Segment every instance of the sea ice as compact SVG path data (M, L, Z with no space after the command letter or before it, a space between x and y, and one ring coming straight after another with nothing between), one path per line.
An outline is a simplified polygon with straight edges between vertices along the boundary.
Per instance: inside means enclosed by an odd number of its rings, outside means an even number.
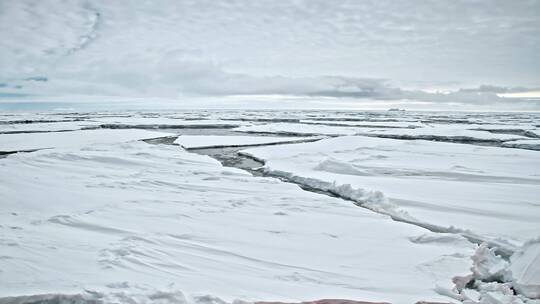
M114 143L153 138L162 137L173 135L169 133L143 130L119 130L97 129L95 130L82 130L65 132L43 133L7 134L0 135L0 151L8 152L11 151L23 151L64 147L83 147L81 146L103 143Z
M303 142L316 140L322 137L281 137L259 136L235 136L189 135L181 135L174 142L186 148L198 148L221 147L244 146L260 145L265 144Z
M540 210L537 203L540 196L540 179L537 173L540 163L538 152L525 150L417 140L413 141L356 136L348 136L321 140L317 142L291 145L253 148L241 151L266 162L266 171L315 188L333 192L357 202L368 208L391 215L397 218L442 231L459 232L495 243L512 251L513 246L520 246L528 240L537 237L539 232Z
M54 293L79 294L86 290L96 294L123 293L125 302L140 292L151 293L157 290L181 291L187 296L212 294L223 299L299 301L326 298L343 298L408 303L424 300L445 302L451 299L437 292L452 289L451 277L466 273L474 246L466 241L439 241L426 230L415 226L397 222L339 199L304 191L296 186L271 178L255 177L244 171L233 168L225 168L209 157L190 153L176 146L129 142L53 149L14 155L0 160L0 232L0 282L0 295L7 296ZM411 241L419 238L428 241Z
M540 150L540 139L527 139L525 140L519 140L504 142L502 145L503 147L518 148L534 150Z

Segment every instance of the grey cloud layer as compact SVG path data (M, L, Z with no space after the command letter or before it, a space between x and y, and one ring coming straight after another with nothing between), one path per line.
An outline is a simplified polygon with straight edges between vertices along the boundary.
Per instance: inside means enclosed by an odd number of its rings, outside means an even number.
M40 75L47 76L60 94L79 93L99 90L104 94L175 94L179 92L203 94L303 94L373 96L403 96L404 92L379 79L389 79L401 83L441 83L456 82L468 87L486 83L508 86L539 87L540 71L540 1L325 1L321 0L297 1L76 1L22 1L0 1L0 76L5 82ZM321 77L321 75L341 75L337 77Z

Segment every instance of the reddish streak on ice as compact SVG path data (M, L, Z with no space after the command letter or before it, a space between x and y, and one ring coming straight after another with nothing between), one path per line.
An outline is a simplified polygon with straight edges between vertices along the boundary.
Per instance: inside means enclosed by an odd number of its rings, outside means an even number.
M353 300L335 299L322 299L324 300L319 300L302 302L298 303L276 302L266 302L264 301L256 302L253 304L389 304L391 303L383 302L373 302L357 301Z
M372 302L360 301L340 299L322 299L324 300L320 300L301 302L294 303L292 302L268 302L262 301L254 302L254 304L389 304L391 303L383 302ZM452 303L434 302L424 301L420 301L415 304L450 304Z

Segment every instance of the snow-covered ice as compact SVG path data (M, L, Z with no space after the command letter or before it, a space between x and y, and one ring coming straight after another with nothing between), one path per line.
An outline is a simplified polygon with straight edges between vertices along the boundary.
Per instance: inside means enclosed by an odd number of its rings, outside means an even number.
M382 123L378 126L369 122L365 122L364 125L350 122L345 123L341 122L333 125L289 123L274 123L262 125L241 126L235 129L235 131L257 133L294 134L318 134L339 136L346 135L363 135L407 139L421 139L447 141L474 141L503 142L513 140L522 140L528 138L520 135L494 133L482 130L472 130L465 127L457 127L454 125L442 124L438 124L421 127L420 125L414 125L414 128L408 127L407 123L400 123L403 127L388 128L386 123Z
M236 121L231 121L207 119L189 119L189 120L172 117L163 117L155 115L151 116L140 116L118 117L103 117L92 119L92 121L100 122L103 126L107 126L119 128L190 128L198 127L231 128L246 124L246 122Z
M300 120L301 123L306 124L312 124L319 125L317 124L325 125L348 126L368 127L383 128L415 128L424 127L425 125L419 122L397 121L346 121L324 120Z
M298 301L321 298L342 298L409 303L420 300L447 301L436 289L451 290L451 277L467 271L474 246L457 236L444 237L415 226L397 222L339 199L303 191L296 186L271 178L254 177L242 170L225 168L211 158L190 153L177 146L132 142L38 151L31 153L12 155L0 161L1 225L0 294L6 296L52 293L76 294L83 291L135 293L150 289L183 291L186 295L212 294L223 299Z
M364 134L409 139L428 139L443 140L468 141L489 141L502 142L512 140L526 139L526 137L519 135L494 133L482 130L473 130L465 128L461 126L451 125L431 125L426 127L421 128L389 129L370 131Z
M85 130L64 132L44 133L5 134L0 135L0 151L8 152L15 151L24 151L53 148L78 147L94 144L104 143L125 142L135 140L163 137L173 134L161 132L142 130L118 130L98 129L96 130Z
M65 122L43 122L23 124L24 123L10 124L0 124L0 134L19 133L45 132L49 132L54 131L54 132L63 131L71 131L98 127L98 123L90 121L86 121L82 122L78 121L69 121Z
M512 282L515 289L522 294L528 297L533 298L540 299L540 238L538 238L528 242L518 251L511 257L511 262L509 268L508 267L507 280Z
M514 148L518 148L534 150L540 150L540 139L527 139L525 140L518 140L506 142L503 143L502 146L507 147Z
M271 0L119 0L0 0L0 304L511 304L540 304L540 0L513 1Z
M540 157L536 151L425 141L400 140L358 136L349 136L321 140L317 142L283 146L252 148L243 152L265 161L267 171L313 187L332 191L355 200L373 209L382 211L408 221L430 224L449 231L460 231L511 247L520 245L539 234L540 208L538 201L540 194L540 179L538 172Z
M321 137L282 137L260 136L230 136L208 135L181 135L173 142L189 149L192 148L227 147L244 146L254 146L267 144L286 143L294 143L311 141L323 138Z
M123 112L27 113L0 113L0 130L37 133L0 134L0 152L39 150L35 152L3 155L0 165L0 304L21 301L26 294L26 301L96 301L119 303L218 303L235 301L304 301L325 298L343 298L377 302L412 303L423 301L478 303L533 303L527 297L537 297L538 277L539 166L538 152L517 144L536 142L537 117L533 114L347 112L317 111L165 111L157 112L131 111ZM242 150L266 162L264 169L250 168L254 174L269 173L283 178L253 176L246 171L222 166L216 159L193 153L195 148L211 148L234 159L237 150L250 145L269 145ZM346 199L307 191L290 182L330 192ZM462 144L435 141L463 140ZM94 130L78 130L91 125ZM403 136L410 139L381 138Z
M358 128L351 127L330 126L320 125L309 125L297 123L273 123L269 124L242 126L234 129L235 131L253 133L264 133L287 134L317 135L329 135L333 136L344 135L353 135L359 132Z

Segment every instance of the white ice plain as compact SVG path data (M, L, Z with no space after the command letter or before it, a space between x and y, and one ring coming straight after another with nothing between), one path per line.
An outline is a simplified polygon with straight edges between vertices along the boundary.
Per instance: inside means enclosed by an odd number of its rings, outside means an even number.
M450 231L461 231L487 241L499 242L501 246L518 247L528 240L538 236L540 219L538 200L540 196L540 177L538 173L540 158L537 151L417 140L413 141L359 136L346 136L307 143L274 147L253 148L242 152L264 160L268 171L278 175L283 175L316 188L334 191L344 196L348 196L369 207L406 220L431 224Z
M321 137L285 137L263 136L230 136L196 135L181 135L173 142L187 148L199 148L222 147L252 146L268 144L287 143L297 143L321 139Z
M322 124L261 123L247 120L244 112L210 113L197 121L196 113L139 114L119 119L112 114L85 113L77 124L113 124L99 129L58 132L52 121L41 126L46 133L0 134L0 151L40 150L35 152L10 154L0 159L0 303L10 303L24 295L58 294L80 300L119 303L215 303L222 301L303 301L330 298L396 303L427 301L449 303L537 303L540 292L540 252L538 151L503 147L510 139L497 136L525 136L474 130L466 131L478 138L490 133L495 138L488 147L477 142L460 143L394 139L355 135L357 130L405 132L438 126L425 127L411 114L403 114L403 123L385 122L385 113L372 126L368 114L362 127L336 126L333 122L350 113L284 113L295 119L318 117ZM241 152L263 160L266 177L259 177L240 169L222 166L216 159L183 148L205 148L220 146L246 146ZM185 125L173 126L185 116L187 124L203 126L235 121L224 127L232 135L215 135L212 128L197 136L186 132ZM31 115L37 121L19 129L34 132L47 115ZM231 129L235 124L244 126L235 130L271 133L276 136L236 133ZM304 190L294 183L333 193L341 198ZM279 137L279 133L320 135L314 143L312 137ZM450 127L416 133L450 134ZM250 117L273 117L265 113L249 113ZM427 120L439 119L427 114L416 114ZM50 296L34 296L33 300L46 301ZM14 115L3 123L27 117ZM167 141L140 141L168 137ZM532 124L519 129L536 130ZM489 116L475 117L474 123ZM471 119L465 114L459 119Z
M434 236L428 231L411 225L403 224L340 200L299 190L297 186L269 178L256 178L238 169L223 168L216 160L182 151L179 147L132 142L65 149L47 150L12 156L2 160L0 171L0 190L3 202L2 225L1 294L5 296L46 293L77 293L86 290L135 293L154 289L179 290L188 295L215 295L225 300L303 300L338 297L409 304L420 299L442 301L447 299L434 291L438 287L451 290L451 276L467 273L474 246L458 236ZM426 242L412 241L418 238L428 238ZM396 255L408 257L396 260Z

